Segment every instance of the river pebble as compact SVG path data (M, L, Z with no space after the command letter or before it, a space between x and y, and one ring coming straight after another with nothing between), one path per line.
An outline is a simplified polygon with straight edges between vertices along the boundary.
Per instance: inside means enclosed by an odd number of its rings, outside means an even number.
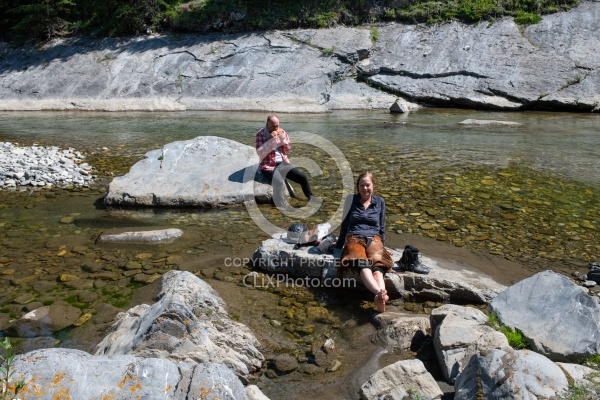
M78 187L89 187L90 183L95 177L92 173L93 169L89 164L82 162L84 155L72 148L62 150L55 146L49 147L35 146L21 147L9 142L0 142L0 188L14 188L18 186L45 187L65 187L69 186Z

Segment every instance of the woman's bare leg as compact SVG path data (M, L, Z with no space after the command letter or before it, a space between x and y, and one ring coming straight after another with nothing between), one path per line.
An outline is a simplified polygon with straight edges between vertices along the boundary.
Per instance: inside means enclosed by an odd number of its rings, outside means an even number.
M385 303L390 299L388 298L382 273L378 271L373 272L370 268L363 268L360 272L361 278L363 283L368 290L375 294L375 302L377 309L380 313L385 311Z

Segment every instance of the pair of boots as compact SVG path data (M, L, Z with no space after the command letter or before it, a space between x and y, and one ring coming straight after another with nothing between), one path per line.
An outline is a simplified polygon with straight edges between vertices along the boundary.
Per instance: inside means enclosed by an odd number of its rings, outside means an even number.
M421 263L419 259L419 250L411 245L406 245L402 255L398 263L400 270L412 272L422 274L427 274L431 271L429 268Z

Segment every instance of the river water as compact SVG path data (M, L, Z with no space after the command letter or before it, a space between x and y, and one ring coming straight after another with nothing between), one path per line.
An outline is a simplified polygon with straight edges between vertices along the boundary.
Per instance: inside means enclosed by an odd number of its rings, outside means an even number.
M187 140L201 135L224 137L254 146L254 134L264 123L265 113L203 112L163 113L0 113L0 140L27 145L70 147L86 153L86 162L95 167L98 178L91 188L0 191L0 278L4 283L0 288L0 323L4 325L38 306L66 302L93 316L81 327L60 332L51 338L31 340L14 339L19 352L54 345L92 350L115 313L141 302L150 302L157 277L172 268L192 271L210 282L227 301L231 314L257 332L267 354L293 354L302 362L312 347L331 336L338 344L342 369L316 377L307 372L276 378L261 377L257 383L272 398L302 396L288 394L318 379L331 395L356 399L356 387L342 389L340 382L360 375L359 367L375 350L367 339L373 328L369 321L372 298L333 290L267 288L258 290L241 285L241 276L249 271L232 261L247 258L268 234L259 229L244 207L219 210L178 209L144 210L106 208L101 198L112 176L122 175L148 151L177 140ZM325 201L321 210L302 221L311 224L329 220L336 213L343 193L342 179L370 169L377 179L375 191L386 198L388 242L401 247L407 235L451 246L523 265L522 277L548 268L566 274L585 270L588 263L600 259L600 116L589 114L543 113L495 113L463 110L429 109L402 115L391 115L386 112L340 112L316 115L280 115L281 125L292 136L292 160L308 160L319 168L310 179L315 193ZM136 227L180 227L186 234L174 243L157 246L109 245L95 243L98 235L108 229ZM295 221L264 204L259 209L272 224L283 228ZM519 126L465 126L458 123L467 119L515 121ZM399 301L392 302L392 309L419 313L434 305L408 306ZM326 147L311 140L312 133L326 140ZM324 307L326 315L312 315ZM292 205L302 206L302 200L293 200Z

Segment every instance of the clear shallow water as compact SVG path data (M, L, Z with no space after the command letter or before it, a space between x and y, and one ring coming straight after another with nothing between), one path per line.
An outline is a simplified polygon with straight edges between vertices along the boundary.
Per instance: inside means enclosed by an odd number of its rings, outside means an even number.
M358 325L370 324L362 307L368 298L324 291L249 292L239 285L240 276L224 267L225 257L248 257L267 235L258 229L244 208L210 211L191 209L137 210L103 207L101 200L104 188L113 175L122 175L148 151L176 140L186 140L201 135L221 136L254 146L254 134L264 123L264 113L33 113L0 113L0 141L75 148L88 154L86 161L98 169L99 180L90 190L30 190L0 193L0 278L1 322L18 317L36 305L65 301L95 315L82 329L106 312L104 305L127 309L138 288L146 284L135 280L125 265L139 262L141 273L153 277L173 268L190 270L237 295L225 295L231 310L257 332L266 332L282 339L288 352L300 354L326 336L335 338L349 368L352 364L352 330L338 330L358 315ZM355 175L368 168L378 179L376 191L387 199L387 229L392 240L397 232L417 234L522 263L533 273L548 267L568 274L600 256L600 117L588 114L530 113L494 113L459 110L427 110L398 116L382 112L343 112L319 115L280 115L282 126L292 135L294 157L305 157L318 163L324 174L310 178L316 193L325 199L325 208L305 222L314 223L328 219L339 204L342 188L336 164L323 150L302 141L304 131L324 137L343 153ZM95 238L106 229L135 227L181 227L185 236L171 244L158 246L104 245L96 243ZM75 330L59 345L87 349L99 337L84 330L89 337ZM464 127L457 123L469 118L520 122L522 126ZM332 316L328 323L311 321L302 304L327 307ZM283 228L292 221L267 205L259 207L269 220ZM244 306L253 297L263 311L246 316ZM95 273L81 266L99 264L110 279L99 279ZM279 299L287 299L298 308L294 318L288 318L289 305L279 305ZM60 282L61 273L80 276L79 282ZM262 386L283 392L273 381ZM345 376L343 371L329 377L334 380ZM21 350L40 345L21 343ZM283 320L281 328L269 323ZM59 222L65 217L71 217L71 223Z
M539 268L556 263L582 265L600 257L600 119L599 115L556 113L497 113L463 110L429 109L396 116L385 112L340 112L328 114L300 114L280 115L282 126L290 133L293 143L292 160L303 157L315 163L323 172L311 178L314 191L325 200L322 210L304 222L311 224L330 220L342 199L342 176L349 172L339 170L340 162L308 140L305 132L324 138L347 160L354 176L364 170L372 171L377 179L376 191L387 199L388 231L419 234L463 246L484 250L511 260L535 262ZM222 136L253 146L255 132L264 125L264 113L204 112L158 113L0 113L0 140L49 146L72 147L87 154L86 161L98 169L97 187L86 193L56 192L53 202L39 199L26 210L11 210L11 204L23 204L18 195L2 192L0 196L6 196L2 225L13 230L11 241L29 234L43 236L68 234L95 235L114 224L115 215L125 220L120 225L135 224L138 218L150 225L207 225L203 237L211 237L219 227L212 223L219 218L229 222L225 237L235 243L235 236L242 231L257 239L265 236L244 210L206 213L202 210L127 211L104 208L101 201L103 188L113 176L123 174L148 151L177 140L186 140L201 135ZM465 126L458 123L466 119L493 120L519 122L521 126ZM267 205L260 208L271 223L284 228L292 221ZM74 224L57 224L60 217L77 213ZM32 218L38 225L24 224L18 218Z
M600 183L600 117L593 114L541 113L496 113L461 110L427 110L403 115L391 115L385 112L343 112L315 115L281 115L282 125L292 136L296 130L319 134L345 150L361 148L364 142L387 146L390 154L429 151L443 157L442 163L473 162L497 165L518 164L562 174L577 181L594 184ZM107 146L113 148L126 147L130 154L142 153L175 140L185 140L201 135L221 136L252 145L255 131L262 126L266 115L254 113L212 112L158 113L54 113L33 112L29 113L0 113L0 140L62 144L89 151ZM457 125L468 118L509 121L521 123L519 127L492 126L474 127Z

